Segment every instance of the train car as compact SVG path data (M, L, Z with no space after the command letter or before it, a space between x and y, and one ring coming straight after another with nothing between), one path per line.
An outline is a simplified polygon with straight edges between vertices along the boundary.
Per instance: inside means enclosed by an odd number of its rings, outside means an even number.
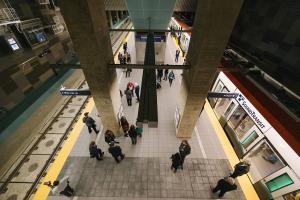
M185 32L179 33L181 32L176 32L175 34L178 39L179 43L179 45L181 49L184 53L186 53L188 49L191 36L191 33L189 32ZM190 27L184 23L180 21L180 20L173 17L172 18L170 22L169 28L171 29L178 30L190 30L191 27Z

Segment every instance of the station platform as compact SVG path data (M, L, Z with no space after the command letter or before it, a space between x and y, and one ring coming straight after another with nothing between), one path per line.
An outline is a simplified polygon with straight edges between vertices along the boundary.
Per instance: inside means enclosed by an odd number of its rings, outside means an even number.
M206 103L203 111L200 116L191 138L187 138L192 150L186 159L183 169L173 173L170 169L171 163L170 156L177 151L182 139L177 138L175 134L174 115L177 95L180 87L181 79L181 70L174 71L177 77L170 88L168 81L162 81L162 88L157 91L158 113L158 128L152 128L144 127L143 136L139 138L136 145L132 145L129 137L118 136L116 140L120 142L122 150L126 157L120 164L116 163L107 151L108 147L104 140L104 129L101 123L101 118L97 112L92 98L71 98L73 102L81 101L81 105L64 107L64 114L48 128L39 132L46 132L47 136L40 148L40 152L35 152L26 168L25 172L19 171L24 180L12 182L2 199L23 199L31 185L26 185L26 178L32 177L36 175L26 169L30 169L34 171L44 163L47 158L38 158L49 149L53 143L48 141L59 143L59 139L54 139L50 137L70 131L64 138L61 149L58 149L44 176L36 185L36 191L29 199L40 200L46 199L53 200L70 199L55 193L47 186L42 184L48 181L61 180L68 177L71 185L75 190L75 195L72 199L81 200L111 199L115 200L126 199L218 199L217 195L212 193L211 190L220 178L228 175L234 165L239 161L223 131L219 126L210 105ZM238 190L224 194L223 199L248 199L254 200L258 198L247 176L237 179ZM136 82L141 86L142 70L133 69L130 77L126 78L123 70L118 69L117 74L120 90L124 91L128 82ZM130 124L135 124L138 110L138 103L133 98L133 105L129 108L124 95L122 99L123 112ZM165 61L169 64L175 64L175 52L178 47L174 40L168 35ZM97 127L101 130L97 136L93 131L90 135L86 127L82 122L84 112L88 112L96 121ZM99 161L90 157L88 149L90 141L96 141L97 146L105 152L103 161ZM134 36L129 33L118 43L120 47L115 47L115 55L122 50L121 46L122 42L127 41L129 45L134 40ZM129 51L135 52L134 46L128 45ZM184 58L180 57L177 64L183 64ZM132 63L139 59L133 54ZM35 169L33 167L33 163L38 163ZM69 113L76 113L76 116Z

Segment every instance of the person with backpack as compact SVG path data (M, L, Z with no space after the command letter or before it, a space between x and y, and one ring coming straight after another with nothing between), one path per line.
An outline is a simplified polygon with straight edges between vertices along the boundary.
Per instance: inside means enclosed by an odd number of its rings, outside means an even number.
M97 146L95 142L96 141L92 141L89 146L90 157L92 158L96 158L98 160L103 160L104 151L103 153L102 150L99 148Z
M172 83L175 78L175 74L174 74L173 70L168 74L169 84L170 82L170 86L171 88Z
M239 176L241 176L249 172L251 163L250 162L249 160L245 160L240 162L234 166L234 171L230 176L230 177L235 178Z
M144 128L136 126L136 131L138 136L141 137L142 137L143 129Z
M137 142L137 133L134 125L131 125L129 131L128 132L132 142L132 144L136 144Z
M110 153L117 163L118 163L122 160L123 160L125 156L126 155L122 153L122 150L120 146L114 144L114 142L112 142L109 144L110 146L108 150L109 154Z
M94 130L97 135L99 133L99 130L96 129L96 127L95 120L87 114L90 114L87 112L85 113L84 114L83 123L85 123L88 128L88 132L91 133L93 128L93 130Z
M182 157L181 159L180 153L176 152L178 153L173 154L171 157L172 162L171 169L174 173L176 173L178 168L182 165Z
M215 193L219 191L220 191L219 195L218 195L220 198L223 197L226 192L234 190L238 189L237 188L237 184L236 186L234 178L230 177L226 177L224 178L219 180L216 187L212 189L212 192Z
M181 156L182 160L182 164L184 163L185 157L191 153L191 148L188 142L186 141L188 140L183 140L179 147L179 152Z
M132 106L132 102L133 92L128 88L127 88L124 93L125 93L128 106Z

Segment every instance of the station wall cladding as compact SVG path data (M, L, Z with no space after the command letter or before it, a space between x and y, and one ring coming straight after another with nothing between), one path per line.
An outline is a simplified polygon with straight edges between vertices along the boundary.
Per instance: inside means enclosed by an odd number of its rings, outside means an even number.
M297 72L298 77L300 77L300 11L300 0L245 0L230 39L230 42L249 53L253 56L266 63L272 68L267 70L284 72L287 71L293 73Z

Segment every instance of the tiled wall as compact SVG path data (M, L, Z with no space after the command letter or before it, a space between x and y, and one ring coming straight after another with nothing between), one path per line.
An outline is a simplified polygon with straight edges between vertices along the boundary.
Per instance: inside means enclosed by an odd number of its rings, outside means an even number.
M297 72L300 77L300 0L245 0L230 40L232 42L248 52L253 54L263 59L264 61L272 63L276 67L293 72L297 71Z

